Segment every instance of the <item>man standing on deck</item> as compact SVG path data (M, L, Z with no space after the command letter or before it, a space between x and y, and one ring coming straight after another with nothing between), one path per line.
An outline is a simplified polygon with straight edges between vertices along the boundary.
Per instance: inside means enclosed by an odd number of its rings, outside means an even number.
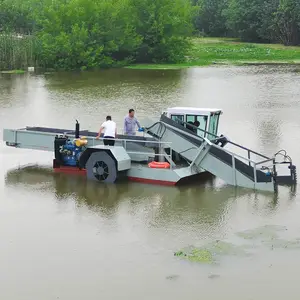
M140 124L138 121L134 116L135 112L134 109L130 109L129 112L129 113L124 119L124 133L125 135L129 135L133 136L136 135L136 127L137 125L140 130L141 128Z
M106 120L101 126L98 134L96 138L97 139L99 139L100 136L103 130L104 130L104 140L103 138L104 145L113 146L114 146L115 142L115 139L117 135L117 130L116 123L113 121L112 120L111 116L107 116L106 119Z

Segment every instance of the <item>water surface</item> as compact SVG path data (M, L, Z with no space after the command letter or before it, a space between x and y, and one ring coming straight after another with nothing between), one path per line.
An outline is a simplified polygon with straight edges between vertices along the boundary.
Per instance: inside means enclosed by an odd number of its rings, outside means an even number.
M129 183L114 185L100 185L76 176L56 175L51 172L52 153L14 149L1 144L0 149L0 265L1 299L9 300L56 299L78 300L87 299L188 299L214 299L249 300L281 299L288 295L290 299L298 299L299 246L297 240L300 236L299 209L300 197L296 189L281 187L278 195L230 187L220 180L213 178L185 187L166 187ZM121 130L123 118L129 108L134 107L138 117L159 116L160 112L170 106L188 106L222 108L224 112L221 119L219 131L237 142L271 156L279 149L286 149L298 167L300 166L299 150L300 144L300 75L288 67L236 67L232 68L205 68L181 70L112 70L94 73L67 73L40 75L0 75L0 129L7 128L19 128L32 125L73 128L75 118L79 119L82 129L97 130L107 114L111 114ZM189 246L206 247L217 240L247 248L246 255L237 255L238 251L225 251L216 264L193 262L174 256L174 252ZM27 169L23 166L37 163L40 167Z

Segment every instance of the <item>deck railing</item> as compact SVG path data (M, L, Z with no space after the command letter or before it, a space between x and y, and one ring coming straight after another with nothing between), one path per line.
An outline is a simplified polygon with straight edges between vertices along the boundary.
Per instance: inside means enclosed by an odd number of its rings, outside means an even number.
M125 139L112 138L109 140L113 140L116 142L120 142L128 154L143 155L150 157L154 157L165 158L170 164L171 169L172 167L176 166L172 159L172 150L171 146L172 142L166 142L149 140ZM142 151L132 151L128 149L128 143L132 143L141 144L152 144L157 144L158 149L162 149L166 148L166 145L170 150L170 154L165 153L140 152ZM105 139L102 137L97 138L99 139L93 138L92 137L93 142L93 146L95 146L95 141L102 141Z
M272 161L273 159L255 151L248 148L239 144L226 139L227 143L232 145L247 152L247 158L240 156L236 154L235 155L249 161L249 167L251 162L255 163L251 160L251 154L256 155L264 159L264 160L258 162L254 162L258 165L267 162ZM215 138L210 140L204 137L198 135L192 134L190 135L195 138L196 136L203 141L208 140L212 143L216 142L222 139L227 137L223 136L219 136L210 132L197 127L193 125L183 121L177 118L177 122L186 125L195 130L198 130L208 135L214 136ZM232 153L226 149L222 148L224 151Z

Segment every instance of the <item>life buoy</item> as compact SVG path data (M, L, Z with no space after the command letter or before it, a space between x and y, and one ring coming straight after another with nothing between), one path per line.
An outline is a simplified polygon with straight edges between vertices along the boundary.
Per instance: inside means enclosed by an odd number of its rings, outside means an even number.
M148 166L150 168L155 168L168 169L170 168L170 164L167 162L159 162L153 161L149 163Z

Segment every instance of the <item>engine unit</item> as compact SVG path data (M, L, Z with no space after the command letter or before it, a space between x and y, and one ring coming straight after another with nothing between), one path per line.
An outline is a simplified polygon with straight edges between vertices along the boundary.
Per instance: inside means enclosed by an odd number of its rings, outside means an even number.
M56 136L55 139L54 143L55 155L55 164L58 166L74 166L74 167L78 166L79 159L82 152L86 149L85 147L87 144L87 139L84 137L79 138L75 139L72 141L66 136Z

